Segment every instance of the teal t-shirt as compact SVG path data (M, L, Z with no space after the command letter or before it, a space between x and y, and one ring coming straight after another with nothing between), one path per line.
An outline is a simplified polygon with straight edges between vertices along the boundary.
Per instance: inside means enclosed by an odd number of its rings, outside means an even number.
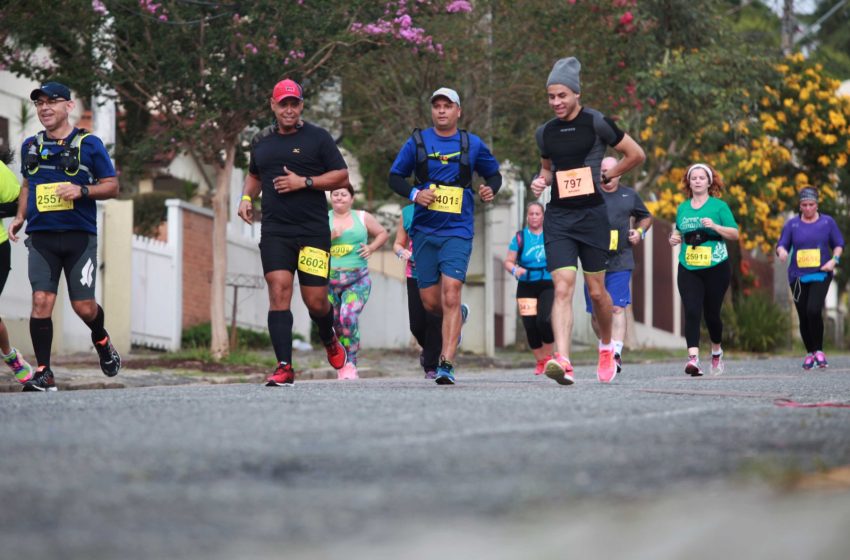
M361 217L362 211L351 211L353 226L341 232L343 233L331 242L331 256L330 265L332 269L359 269L367 266L367 261L359 253L361 245L368 243L368 233ZM334 218L333 210L329 210L328 214L329 226L332 231Z
M523 250L521 255L518 251L519 247L516 236L513 237L509 245L509 250L518 252L517 259L517 264L528 271L517 280L524 282L530 282L542 280L551 280L551 276L547 269L543 231L539 234L533 234L527 226L522 230L523 240Z
M702 226L700 220L704 218L710 218L718 225L738 228L737 224L728 205L721 199L710 196L703 206L698 209L691 208L691 200L687 200L680 204L677 210L676 227L682 236L682 243L678 262L684 267L690 270L696 270L708 268L715 266L728 259L728 249L725 241L721 239L708 239L695 246L687 244L685 238L688 233L700 230L717 237L717 233Z

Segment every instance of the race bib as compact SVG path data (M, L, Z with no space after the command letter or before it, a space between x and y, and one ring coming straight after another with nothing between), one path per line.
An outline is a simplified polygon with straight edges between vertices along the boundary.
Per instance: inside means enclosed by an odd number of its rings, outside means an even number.
M610 230L610 236L609 251L617 251L619 243L619 230Z
M798 268L819 268L821 264L821 256L820 249L808 249L798 250L796 253L796 261Z
M432 184L430 188L435 194L435 199L428 207L428 209L441 212L460 214L462 209L463 193L464 189L460 187L437 185Z
M590 166L575 169L559 171L556 172L556 181L558 188L559 198L568 198L578 196L593 194L595 190Z
M520 316L537 316L537 298L517 298L518 309Z
M74 209L74 204L73 200L65 200L60 197L56 193L57 188L61 185L66 184L65 182L59 182L55 183L50 183L40 184L36 186L36 206L39 212L64 211Z
M700 267L706 267L711 265L712 249L710 246L687 246L685 254L685 263L691 266Z
M354 246L350 244L339 244L335 245L332 245L330 249L330 256L337 258L342 257L350 253L354 248Z
M328 277L329 267L329 253L320 249L305 246L300 249L298 259L298 270L309 274L326 278Z

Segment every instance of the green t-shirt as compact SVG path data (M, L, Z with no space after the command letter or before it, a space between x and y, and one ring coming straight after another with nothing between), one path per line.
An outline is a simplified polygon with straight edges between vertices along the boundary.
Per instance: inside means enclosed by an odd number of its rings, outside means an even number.
M14 173L2 162L0 162L0 203L6 203L14 201L18 199L20 192L20 185ZM2 219L0 221L0 243L6 242L8 239L7 231Z
M679 258L679 264L690 270L704 269L714 266L728 259L728 251L725 240L720 239L709 239L696 246L688 245L685 240L686 234L698 230L702 230L713 236L717 236L716 232L702 227L700 220L704 218L711 218L717 225L738 228L737 224L728 205L721 199L710 196L703 206L698 209L692 209L691 200L687 200L680 204L677 210L676 227L682 236L682 243Z
M351 211L353 226L344 230L340 236L332 240L331 247L331 259L330 263L331 269L359 269L367 266L367 261L359 253L361 245L368 243L368 232L362 220L363 211ZM329 226L333 230L334 213L332 209L328 212Z

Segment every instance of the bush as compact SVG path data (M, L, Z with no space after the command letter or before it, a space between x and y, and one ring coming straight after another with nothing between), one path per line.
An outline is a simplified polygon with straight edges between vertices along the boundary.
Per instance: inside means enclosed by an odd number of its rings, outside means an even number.
M211 327L210 323L199 324L184 330L181 339L182 348L186 349L193 348L209 348L211 341ZM238 348L246 349L263 350L271 348L271 341L269 335L265 332L259 332L248 329L237 327L237 338Z
M790 318L785 310L773 302L771 298L762 292L757 291L747 296L741 296L734 298L734 306L723 305L724 338L727 345L740 350L754 352L770 352L790 344Z

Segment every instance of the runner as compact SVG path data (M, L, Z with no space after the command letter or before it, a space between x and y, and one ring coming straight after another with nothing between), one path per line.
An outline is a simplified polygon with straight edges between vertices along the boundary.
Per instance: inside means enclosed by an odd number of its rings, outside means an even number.
M427 312L422 302L417 283L415 263L413 259L413 245L409 235L409 231L412 224L415 204L411 203L403 208L397 227L393 250L399 259L406 262L405 271L408 302L408 310L410 330L421 347L420 364L423 368L426 379L435 379L442 346L442 320L440 316Z
M261 240L259 245L264 273L269 290L270 309L268 315L268 326L278 365L266 381L266 386L285 386L293 384L295 375L292 365L292 335L293 317L290 307L296 268L302 297L326 350L329 364L339 371L346 364L346 351L334 332L334 313L328 298L329 253L331 242L328 224L326 191L344 188L349 184L347 166L331 135L325 130L301 119L304 106L301 86L292 80L286 79L277 83L268 102L276 122L257 134L252 142L249 168L237 214L250 225L254 218L253 200L262 192Z
M554 288L551 275L547 270L543 231L544 207L540 202L533 202L527 205L526 227L516 233L509 246L504 265L505 269L518 280L516 295L519 313L526 332L527 340L536 361L535 376L544 373L546 363L551 359L554 338L551 322L551 310L554 297Z
M580 258L600 337L597 377L600 382L609 383L616 377L613 346L611 342L612 302L605 288L605 276L610 238L607 212L598 182L608 182L641 164L645 158L643 150L630 136L618 128L613 121L594 109L583 107L580 102L580 63L574 56L556 61L547 81L547 95L555 117L537 129L536 138L541 156L541 171L530 187L537 198L552 185L551 201L547 207L544 224L547 266L552 275L555 291L552 313L555 352L544 368L546 375L562 385L572 385L575 380L569 357L573 319L572 301L575 289L578 262ZM625 157L606 174L600 175L600 164L607 146L611 146Z
M692 376L703 376L699 361L700 317L704 313L711 342L711 373L719 376L725 369L721 345L723 326L720 313L723 300L731 279L731 272L726 241L737 241L739 237L738 226L728 205L719 198L723 185L715 170L705 163L697 163L689 167L683 181L684 189L687 199L677 209L676 226L670 238L671 247L685 243L679 254L678 276L677 282L685 313L685 334L688 347L688 360L685 367L685 373Z
M11 163L12 153L8 150L0 150L0 218L13 217L17 211L20 186L17 179L7 165ZM5 324L0 318L0 350L3 360L12 370L17 381L24 384L32 378L33 370L31 366L16 348L11 347L8 331ZM4 289L11 267L11 249L5 226L0 231L0 295Z
M335 329L348 354L348 362L338 372L338 379L357 379L357 355L360 345L359 315L368 299L371 291L371 280L366 260L388 240L388 233L369 212L361 211L351 212L354 196L354 189L350 185L345 188L336 190L331 193L332 210L328 212L329 225L331 232L331 267L329 293L335 316ZM371 244L367 242L370 235L374 238Z
M461 309L461 295L472 247L474 220L474 193L472 183L472 171L485 179L485 183L478 186L478 194L483 202L491 202L501 186L502 178L499 172L499 164L478 136L459 129L457 125L462 113L460 99L456 91L441 87L430 96L433 127L422 131L417 128L404 145L393 163L389 177L389 185L395 192L417 203L411 228L420 295L426 310L442 317L442 349L435 382L442 385L455 384L453 363L458 346L463 316ZM408 184L407 177L414 174L414 185Z
M791 257L788 269L788 277L799 320L800 333L807 352L802 365L803 369L810 370L816 365L820 368L826 368L828 364L823 348L823 310L826 296L836 267L843 252L844 240L833 218L818 211L818 191L812 187L805 187L799 193L800 214L788 220L784 226L776 250L779 260L784 263Z
M641 242L652 223L652 217L641 199L633 189L619 185L620 177L615 177L607 183L602 183L601 187L607 210L610 227L609 259L605 279L605 287L612 299L613 306L612 329L612 341L617 375L622 371L622 356L626 327L626 309L631 302L630 287L632 271L635 265L632 247ZM601 161L601 173L608 176L617 163L617 158L607 157ZM586 284L584 291L587 312L592 314L592 304ZM594 332L600 337L600 328L593 314L591 320Z
M91 330L91 338L98 355L103 374L112 377L119 373L121 361L104 326L105 320L103 308L95 301L95 285L97 268L97 214L95 201L115 198L120 190L114 166L101 140L94 135L70 125L69 116L75 105L68 87L58 82L48 82L31 92L30 98L34 102L39 120L45 130L23 141L21 171L23 178L17 213L9 227L9 239L16 241L26 219L29 277L33 292L30 330L37 368L33 377L24 384L24 391L55 391L56 387L51 365L51 349L53 337L52 313L55 304L60 275L64 272L72 308Z

